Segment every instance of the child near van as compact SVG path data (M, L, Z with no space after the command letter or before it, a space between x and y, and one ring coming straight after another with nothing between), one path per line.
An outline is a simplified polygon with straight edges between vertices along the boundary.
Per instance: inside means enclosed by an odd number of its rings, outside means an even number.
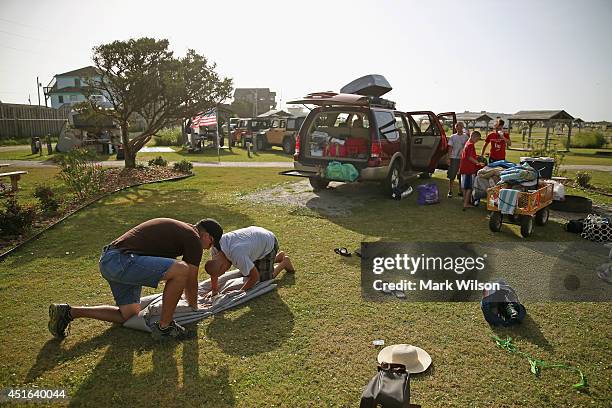
M448 143L449 147L448 158L448 165L447 176L449 180L449 188L447 197L452 199L453 193L452 193L454 181L456 178L460 180L459 171L461 156L465 144L469 138L469 135L464 130L464 122L457 122L455 126L455 132L449 139ZM459 195L462 195L460 190Z
M483 164L479 162L476 152L475 144L480 140L481 136L480 132L474 130L465 145L461 156L459 172L461 175L461 188L463 192L463 209L474 207L471 203L471 197L475 176L477 172L483 165Z

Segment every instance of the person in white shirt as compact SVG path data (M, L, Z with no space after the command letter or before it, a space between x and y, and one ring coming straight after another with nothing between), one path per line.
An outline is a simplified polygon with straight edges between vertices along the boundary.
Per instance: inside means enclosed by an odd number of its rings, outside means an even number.
M230 268L232 264L239 269L243 276L249 277L240 290L248 290L258 282L273 279L283 270L293 274L294 269L289 257L284 252L279 250L278 241L272 232L257 226L248 227L225 233L220 240L220 251L215 248L210 252L214 258L205 263L205 270L211 277L211 296L218 295L218 278Z
M448 140L449 149L448 156L448 167L447 176L449 180L449 189L447 197L451 199L453 195L452 191L455 178L459 179L458 171L459 171L461 155L465 144L469 138L468 132L464 128L465 126L463 122L457 122L455 126L455 132ZM459 190L459 196L461 196L461 190Z

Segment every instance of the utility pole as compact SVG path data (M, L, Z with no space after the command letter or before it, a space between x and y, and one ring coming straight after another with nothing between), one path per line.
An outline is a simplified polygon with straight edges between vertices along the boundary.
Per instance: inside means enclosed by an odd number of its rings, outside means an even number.
M36 79L37 85L38 101L38 106L40 106L41 105L40 100L40 87L41 85L39 81L39 77L37 75Z

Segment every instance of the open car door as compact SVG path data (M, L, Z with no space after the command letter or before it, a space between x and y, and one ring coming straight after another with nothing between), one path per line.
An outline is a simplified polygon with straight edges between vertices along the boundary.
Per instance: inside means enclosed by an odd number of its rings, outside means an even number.
M455 132L455 126L457 122L456 116L455 112L445 112L437 115L439 121L441 125L443 138L448 142L448 138ZM441 155L437 161L436 167L439 169L448 169L448 157L449 153L447 148L445 153Z
M405 112L411 129L410 150L410 160L412 164L412 168L419 171L432 172L438 167L439 162L443 159L448 147L445 133L441 122L437 115L430 111ZM445 160L443 165L446 166Z

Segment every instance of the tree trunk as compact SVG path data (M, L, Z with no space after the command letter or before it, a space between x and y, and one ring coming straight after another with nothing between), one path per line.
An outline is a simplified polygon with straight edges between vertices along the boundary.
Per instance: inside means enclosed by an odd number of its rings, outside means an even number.
M136 168L136 153L131 147L129 141L129 127L127 123L124 123L121 125L122 141L124 152L124 156L125 168Z

